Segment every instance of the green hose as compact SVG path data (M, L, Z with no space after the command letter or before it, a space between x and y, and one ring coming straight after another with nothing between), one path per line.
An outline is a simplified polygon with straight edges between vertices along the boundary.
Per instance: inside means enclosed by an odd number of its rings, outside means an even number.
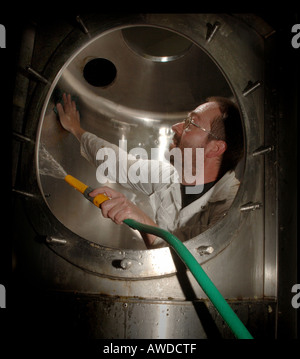
M143 224L131 219L127 219L123 221L129 226L134 229L161 237L163 239L173 248L191 272L201 287L218 311L238 339L254 339L250 333L223 297L197 261L183 243L175 236L169 232L160 228Z
M175 251L184 262L215 307L238 339L253 339L253 338L246 328L225 300L204 271L200 265L189 251L178 238L167 231L157 227L142 224L132 219L127 219L122 221L132 228L137 230L158 236L165 240ZM97 207L110 198L103 194L99 194L95 197L90 197L89 194L92 190L92 189L77 179L70 175L65 176L66 182L80 192Z

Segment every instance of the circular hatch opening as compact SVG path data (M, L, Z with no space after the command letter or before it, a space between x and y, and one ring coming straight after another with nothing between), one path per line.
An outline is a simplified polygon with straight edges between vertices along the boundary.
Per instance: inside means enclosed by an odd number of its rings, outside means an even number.
M122 30L122 34L124 39L127 44L133 51L147 59L156 62L167 62L175 60L185 55L189 51L193 44L193 43L182 36L170 31L159 28L145 26L140 26L138 27L130 27Z
M91 85L97 87L105 87L112 84L116 77L117 71L116 67L111 61L104 58L96 58L89 61L85 66L83 70L83 75L86 81Z
M212 95L217 95L229 97L233 96L231 89L218 67L200 47L190 42L188 51L176 61L158 62L149 60L143 56L136 56L124 40L124 28L111 31L96 38L78 51L76 58L71 58L54 87L61 92L71 93L77 101L83 128L117 146L120 140L127 143L127 151L140 147L145 148L150 160L161 160L172 139L171 126L183 119L190 110L195 108L206 98ZM140 233L126 226L118 226L107 218L103 218L100 211L88 201L59 179L49 175L43 163L38 162L40 188L45 197L45 201L54 215L64 226L75 234L97 245L117 249L142 250L146 249ZM97 168L91 165L80 153L77 140L62 128L53 109L55 105L54 97L50 94L39 133L40 152L44 149L71 175L93 188L101 187L95 175ZM149 198L143 193L124 187L117 183L108 183L112 188L121 192L151 217L153 213ZM170 46L181 35L165 30L161 32L161 42L165 44L168 35ZM165 47L163 52L150 52L156 56L182 54L188 46L180 46L181 51L169 51L170 47ZM158 34L156 27L148 27L147 36L143 39L148 42ZM141 26L134 26L130 34L136 34L141 30ZM104 88L114 83L108 91Z

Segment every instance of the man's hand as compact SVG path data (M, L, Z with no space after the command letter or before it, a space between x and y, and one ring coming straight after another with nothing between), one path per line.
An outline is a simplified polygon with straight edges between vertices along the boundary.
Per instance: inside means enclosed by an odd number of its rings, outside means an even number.
M96 195L101 193L104 194L111 199L103 202L100 206L102 213L105 218L109 218L117 224L121 224L126 219L133 219L141 223L156 226L155 222L133 203L129 200L121 193L112 189L109 187L104 186L96 189L89 193L90 197L95 197ZM156 236L149 234L141 233L147 247L150 247L155 240Z
M63 100L64 106L60 102L56 105L59 117L62 127L66 130L70 132L80 141L81 137L81 136L85 131L81 128L80 123L80 116L78 111L77 111L75 102L71 100L71 96L70 94L66 95L64 92L63 96Z

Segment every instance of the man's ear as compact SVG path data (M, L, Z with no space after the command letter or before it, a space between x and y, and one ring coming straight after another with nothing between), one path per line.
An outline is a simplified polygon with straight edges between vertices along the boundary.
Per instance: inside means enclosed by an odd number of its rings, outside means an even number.
M227 147L227 145L225 141L219 140L211 140L207 146L206 157L209 158L218 157L222 155L226 151Z

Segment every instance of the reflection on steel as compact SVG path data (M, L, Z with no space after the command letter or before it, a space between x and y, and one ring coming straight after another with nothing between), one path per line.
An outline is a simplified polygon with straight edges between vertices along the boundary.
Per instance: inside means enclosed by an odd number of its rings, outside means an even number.
M46 240L47 243L56 244L66 244L67 242L67 240L59 238L49 237L47 237Z
M22 142L33 143L34 143L34 141L28 137L23 135L23 134L15 132L14 130L13 133L14 138Z
M245 97L252 93L254 91L261 86L261 83L258 81L257 80L254 84L252 81L249 81L246 87L243 92L243 96L245 96Z
M35 194L31 193L21 190L19 190L15 188L12 189L13 193L14 193L30 198L36 198L37 196Z
M76 15L76 20L80 25L84 33L87 34L89 33L88 29L79 15L77 17Z
M212 246L201 246L197 248L197 251L200 255L201 256L213 253L214 249Z
M29 66L26 69L28 73L29 73L37 80L45 84L47 84L50 82L47 79L38 72Z
M219 29L221 25L218 21L213 24L215 25L211 25L209 22L207 25L207 29L206 40L208 44L213 38Z
M135 51L136 53L145 58L154 62L168 62L176 60L186 55L189 50L193 47L193 43L187 39L175 33L160 28L150 27L139 27L138 30L134 27L129 27L122 30L122 34L125 41L131 50Z
M267 146L267 147L264 146L260 147L251 154L254 156L254 157L259 155L263 155L268 153L274 150L274 146L272 144L271 146Z
M132 265L132 260L127 259L123 259L120 263L121 268L125 269L123 270L129 269Z
M259 209L263 208L262 207L262 203L258 202L252 203L254 202L250 202L245 204L240 207L240 211L244 212L247 211L253 211Z

